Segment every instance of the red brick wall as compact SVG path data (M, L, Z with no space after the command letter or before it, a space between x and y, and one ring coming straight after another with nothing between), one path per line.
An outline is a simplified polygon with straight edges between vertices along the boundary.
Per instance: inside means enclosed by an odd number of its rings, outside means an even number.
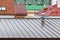
M0 14L15 14L14 2L14 0L0 0L0 6L6 7L6 11L0 11Z

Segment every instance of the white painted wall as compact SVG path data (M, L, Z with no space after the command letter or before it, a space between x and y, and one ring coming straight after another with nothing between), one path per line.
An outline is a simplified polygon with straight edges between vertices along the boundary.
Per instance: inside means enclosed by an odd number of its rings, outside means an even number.
M52 0L52 6L56 4L57 2L57 0Z
M0 15L0 18L15 18L15 16L13 15Z
M60 0L57 0L57 7L60 8Z

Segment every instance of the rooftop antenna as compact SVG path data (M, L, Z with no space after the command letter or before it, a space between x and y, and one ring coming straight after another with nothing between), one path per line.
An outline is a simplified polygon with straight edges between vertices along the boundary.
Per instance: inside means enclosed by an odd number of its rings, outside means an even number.
M45 22L45 13L42 13L41 16L41 26L44 26Z

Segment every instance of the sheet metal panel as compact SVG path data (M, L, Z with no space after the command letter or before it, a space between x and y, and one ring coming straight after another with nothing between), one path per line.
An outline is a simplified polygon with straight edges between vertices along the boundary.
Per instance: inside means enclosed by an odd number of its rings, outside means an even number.
M60 19L45 19L45 23L44 26L41 26L41 19L0 19L0 38L60 38Z

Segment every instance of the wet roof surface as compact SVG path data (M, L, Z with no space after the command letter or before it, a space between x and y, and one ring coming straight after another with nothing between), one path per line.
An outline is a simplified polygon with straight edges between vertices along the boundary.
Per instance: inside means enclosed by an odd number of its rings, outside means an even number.
M44 26L41 26L41 19L0 19L0 38L13 38L11 37L16 38L60 38L60 19L45 19L45 23Z

